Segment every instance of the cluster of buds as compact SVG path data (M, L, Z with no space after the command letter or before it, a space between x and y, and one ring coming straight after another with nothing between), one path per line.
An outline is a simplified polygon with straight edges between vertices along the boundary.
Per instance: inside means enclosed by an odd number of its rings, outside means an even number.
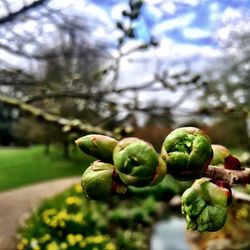
M228 150L224 147L220 145L212 145L209 137L202 130L192 127L182 127L171 132L165 139L162 146L161 153L158 155L153 146L149 143L143 140L133 137L126 138L119 141L108 136L93 134L79 138L76 143L85 154L95 157L96 159L87 169L83 174L81 184L84 191L87 196L92 199L104 199L116 194L122 194L126 192L128 186L141 187L156 185L162 181L167 173L179 180L183 181L192 180L196 180L191 187L184 192L182 198L182 213L186 220L188 229L202 231L215 231L220 229L224 225L227 215L227 206L229 202L231 194L230 186L218 180L213 180L203 177L205 172L209 165L223 166L226 168L236 169L239 163L235 157L231 156Z
M89 198L94 199L104 199L116 194L122 194L126 192L127 186L142 187L149 185L156 185L166 176L166 164L158 155L152 145L144 141L134 137L126 138L120 141L118 141L110 137L102 135L91 134L80 138L75 142L85 154L95 157L97 160L92 163L83 174L81 184L84 191Z

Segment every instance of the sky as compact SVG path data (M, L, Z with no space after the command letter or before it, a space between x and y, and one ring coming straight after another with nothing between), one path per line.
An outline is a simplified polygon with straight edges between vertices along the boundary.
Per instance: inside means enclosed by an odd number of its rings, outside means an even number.
M161 43L156 53L159 58L168 58L168 62L182 61L186 61L190 62L199 59L204 58L208 59L220 56L220 49L224 42L227 38L241 33L244 29L248 28L242 20L242 17L250 22L250 0L149 0L144 0L145 3L142 9L142 14L136 23L136 40L127 42L125 49L130 46L134 46L137 42L148 41L152 35ZM89 19L100 21L106 25L95 25L93 32L96 41L103 39L111 42L116 42L120 34L118 30L114 27L115 22L122 19L121 11L128 9L128 0L52 0L48 3L55 8L61 9L65 9L65 12L74 10L80 14L78 15L86 14ZM15 1L9 0L11 4L11 10L19 9L23 2L22 0ZM31 30L31 21L30 25L26 22L25 26ZM0 16L5 9L0 6ZM35 0L26 0L27 3Z
M142 10L142 13L136 24L136 39L128 41L123 48L125 51L142 42L148 41L151 36L160 41L160 45L156 48L140 53L139 52L124 58L121 62L121 72L119 80L119 86L134 86L152 79L152 75L160 68L166 68L170 74L187 67L192 71L201 71L208 66L213 64L214 60L221 57L224 52L223 48L225 40L238 34L249 28L247 23L250 23L250 0L245 0L145 0ZM121 11L128 9L128 0L51 0L50 5L55 8L62 9L66 12L71 11L87 16L91 23L95 23L92 33L94 41L105 40L111 44L116 42L118 37L121 35L115 26L115 22L122 19ZM161 96L166 103L166 97L170 96L169 93L156 93L157 98L153 95L146 92L142 92L139 98L145 101L157 101L161 102ZM183 94L179 92L170 94L174 100ZM184 103L185 106L194 106L195 102ZM13 1L14 7L19 8L17 2L24 2L23 1ZM141 58L143 58L143 63L134 63ZM29 29L32 27L25 27ZM114 49L114 56L116 56Z
M156 55L158 59L156 63L166 63L169 65L177 65L180 61L190 65L196 70L202 69L208 64L223 53L221 49L224 45L224 41L229 38L241 33L244 29L249 28L244 24L245 20L250 21L250 0L244 0L184 0L146 0L142 10L142 14L136 24L136 33L137 39L129 41L126 45L124 49L128 49L134 46L137 42L148 41L152 36L161 42L157 50L154 50L153 55L149 50L147 58L152 58ZM128 8L128 0L88 0L83 10L93 18L97 18L105 23L107 26L100 26L95 29L94 34L97 40L102 39L112 42L116 41L120 34L114 27L115 21L122 20L121 12ZM244 22L242 20L243 16Z
M149 31L156 37L159 38L168 37L177 43L182 44L208 45L212 46L216 46L214 35L218 30L220 28L230 22L236 22L240 17L249 18L250 12L250 1L246 0L223 0L219 1L211 0L146 0L143 9L142 15L137 25L138 27L137 37L147 40ZM128 6L126 4L127 1L108 0L104 1L98 0L90 0L88 1L108 14L105 19L117 20L121 19L121 11ZM221 34L224 39L227 34Z
M136 25L137 29L137 39L126 44L125 50L133 46L140 41L147 41L151 35L160 41L160 46L156 50L144 53L143 57L146 62L142 65L131 64L130 62L140 57L139 53L129 57L131 58L124 59L121 64L123 69L120 79L120 84L136 85L137 82L141 82L149 80L155 69L161 65L165 65L169 72L182 69L180 62L190 67L193 72L197 71L201 71L206 67L213 64L214 60L221 57L224 52L222 49L224 45L224 41L230 37L241 33L247 26L244 22L246 20L250 21L250 1L248 0L182 0L145 0L142 13ZM121 11L128 8L127 1L109 0L89 0L85 10L95 14L109 26L122 19ZM97 39L106 37L106 39L113 41L115 36L120 34L112 33L108 30L96 29L96 34ZM143 100L153 96L147 93L140 95ZM174 100L182 93L174 93Z

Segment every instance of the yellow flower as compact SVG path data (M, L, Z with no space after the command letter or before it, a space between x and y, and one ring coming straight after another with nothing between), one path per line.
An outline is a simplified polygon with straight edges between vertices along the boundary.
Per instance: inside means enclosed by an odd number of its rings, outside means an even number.
M66 198L65 203L68 205L72 205L79 206L81 203L81 199L75 196L70 196Z
M26 238L22 238L24 239L21 239L19 243L17 245L17 249L19 250L23 250L25 247L26 245L27 247L28 241Z
M51 238L50 234L47 233L45 234L41 237L40 237L39 241L42 243L46 243L45 242L50 240Z
M86 239L87 243L99 244L108 239L107 238L107 237L102 235L98 235L96 236L88 236Z
M24 250L25 245L23 243L19 242L17 245L17 249L20 250Z
M68 234L67 236L67 240L70 246L73 246L77 243L75 235L71 234Z
M28 244L28 240L25 238L24 237L21 241L22 244L27 245Z
M80 212L76 214L71 216L71 220L77 223L82 223L83 221L84 216L83 213Z
M114 244L110 242L111 243L107 243L104 250L116 250L116 248Z
M44 217L45 216L49 216L54 215L57 213L57 210L54 208L50 208L52 209L48 209L43 212Z
M64 209L60 211L57 213L57 219L66 219L68 215L67 211Z
M55 241L54 241L50 243L46 246L46 250L60 250L59 246L58 245Z
M80 184L76 184L78 185L75 185L74 190L76 193L82 193L82 188Z
M79 243L81 248L85 248L86 244L86 240L85 242L84 240Z
M60 245L60 247L62 250L67 249L68 244L66 242L62 242Z
M80 234L78 234L75 236L76 240L76 241L80 242L83 238L84 237Z

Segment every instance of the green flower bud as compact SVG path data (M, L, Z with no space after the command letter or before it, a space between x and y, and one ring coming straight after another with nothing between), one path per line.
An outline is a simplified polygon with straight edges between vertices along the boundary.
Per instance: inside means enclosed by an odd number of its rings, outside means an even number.
M213 156L213 157L210 164L215 166L216 165L222 165L220 164L224 165L225 161L225 160L230 154L229 150L225 147L221 145L216 144L212 144Z
M166 166L164 162L159 158L157 153L151 144L137 138L132 137L121 140L117 145L114 150L113 156L114 164L121 179L125 184L137 187L143 187L151 184L154 185L158 183L162 180L166 173Z
M167 164L168 168L168 172L175 178L181 180L190 180L198 178L202 176L204 170L209 164L211 160L213 152L211 147L211 143L209 137L201 130L197 128L191 127L183 127L177 129L173 131L168 135L164 141L161 152L161 156Z
M82 187L88 198L98 200L104 199L116 194L123 194L125 193L127 188L125 184L122 183L120 179L117 175L115 171L115 167L111 164L105 163L99 161L95 161L87 168L82 177L81 183Z
M221 145L212 145L213 153L213 157L210 164L216 166L224 167L226 169L237 170L241 170L241 166L240 162L238 158L234 156L232 156L227 148Z
M193 230L197 230L201 232L206 231L216 231L222 228L226 222L227 214L227 196L223 189L213 183L207 178L203 178L195 181L193 185L183 193L182 198L182 213L185 217L187 224L187 229Z
M112 163L113 151L113 150L117 143L117 141L113 138L107 136L96 134L89 134L91 135L84 136L80 138L75 141L76 143L82 151L88 155L92 156L104 162L107 162Z

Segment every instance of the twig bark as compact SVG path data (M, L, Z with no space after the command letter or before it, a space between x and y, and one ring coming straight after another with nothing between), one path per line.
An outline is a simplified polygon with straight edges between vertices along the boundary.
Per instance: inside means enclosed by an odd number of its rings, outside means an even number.
M242 170L233 170L225 169L221 167L218 167L210 165L205 169L203 176L206 177L210 178L214 180L219 180L227 182L230 186L232 186L236 184L250 184L250 168L246 168Z

